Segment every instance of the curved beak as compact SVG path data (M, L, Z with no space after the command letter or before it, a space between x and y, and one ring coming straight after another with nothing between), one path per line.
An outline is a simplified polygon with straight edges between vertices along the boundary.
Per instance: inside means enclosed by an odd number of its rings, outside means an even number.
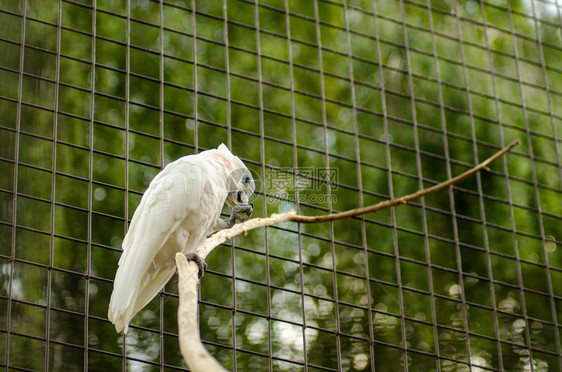
M229 193L227 198L226 201L229 206L234 206L238 204L248 204L249 202L249 196L247 192L243 191L234 191Z
M249 200L249 196L247 192L243 191L238 191L237 195L237 199L239 203L248 204Z

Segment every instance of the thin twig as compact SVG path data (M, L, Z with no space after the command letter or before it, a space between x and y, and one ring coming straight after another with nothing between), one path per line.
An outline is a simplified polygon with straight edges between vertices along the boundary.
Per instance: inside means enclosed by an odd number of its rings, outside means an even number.
M318 216L306 216L296 215L290 219L290 221L306 223L315 223L332 221L369 213L396 206L401 204L405 204L410 201L441 190L446 188L467 178L482 170L489 170L488 165L495 160L503 155L514 147L520 144L519 138L507 146L476 166L458 176L436 185L429 188L420 190L412 194L398 198L381 202L377 204L361 208L354 209L338 213Z

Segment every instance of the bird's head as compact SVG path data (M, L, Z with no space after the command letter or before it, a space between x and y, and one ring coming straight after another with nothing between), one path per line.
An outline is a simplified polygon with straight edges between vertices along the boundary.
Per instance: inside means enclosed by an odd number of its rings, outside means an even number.
M221 151L230 161L229 173L228 175L226 184L228 193L226 201L229 206L234 206L238 204L251 204L250 199L255 190L255 183L251 173L249 170L239 158L233 155L227 147L222 143L217 150Z
M255 186L254 181L248 169L244 167L245 168L237 169L229 175L227 203L229 206L233 206L237 204L250 204L250 198L255 190Z

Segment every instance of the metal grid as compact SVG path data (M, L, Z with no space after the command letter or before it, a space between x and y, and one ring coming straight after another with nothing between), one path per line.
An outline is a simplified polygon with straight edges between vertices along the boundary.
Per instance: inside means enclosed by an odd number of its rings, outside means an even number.
M560 233L562 229L560 147L562 123L559 59L562 55L560 6L554 1L537 0L518 3L495 1L268 1L224 0L215 4L197 1L20 1L0 1L1 82L0 97L1 122L0 253L2 284L0 288L0 364L10 370L111 369L184 370L177 344L175 282L134 320L128 337L117 336L106 318L107 303L126 225L150 178L169 160L226 142L262 180L254 215L263 216L292 207L303 214L317 214L361 206L437 183L469 167L514 138L521 138L523 146L484 173L443 193L385 213L319 226L289 224L251 233L212 253L201 291L201 325L204 342L223 365L234 370L509 370L562 371L560 335L562 261ZM284 175L295 178L307 168L338 169L338 177L327 182L304 175L329 202L310 201L311 190L298 190L283 198L267 187L267 180Z

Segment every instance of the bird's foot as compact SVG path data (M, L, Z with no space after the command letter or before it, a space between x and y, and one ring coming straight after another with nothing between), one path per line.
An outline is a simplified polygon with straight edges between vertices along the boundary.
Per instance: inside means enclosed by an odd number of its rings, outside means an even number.
M203 276L207 266L206 262L196 253L186 253L185 255L186 259L190 261L194 261L197 265L199 269L198 276L199 279Z
M237 221L243 222L247 221L250 217L253 211L253 203L249 202L248 204L242 203L238 204L233 207L231 212L231 216L224 221L228 224L228 227L232 227Z

